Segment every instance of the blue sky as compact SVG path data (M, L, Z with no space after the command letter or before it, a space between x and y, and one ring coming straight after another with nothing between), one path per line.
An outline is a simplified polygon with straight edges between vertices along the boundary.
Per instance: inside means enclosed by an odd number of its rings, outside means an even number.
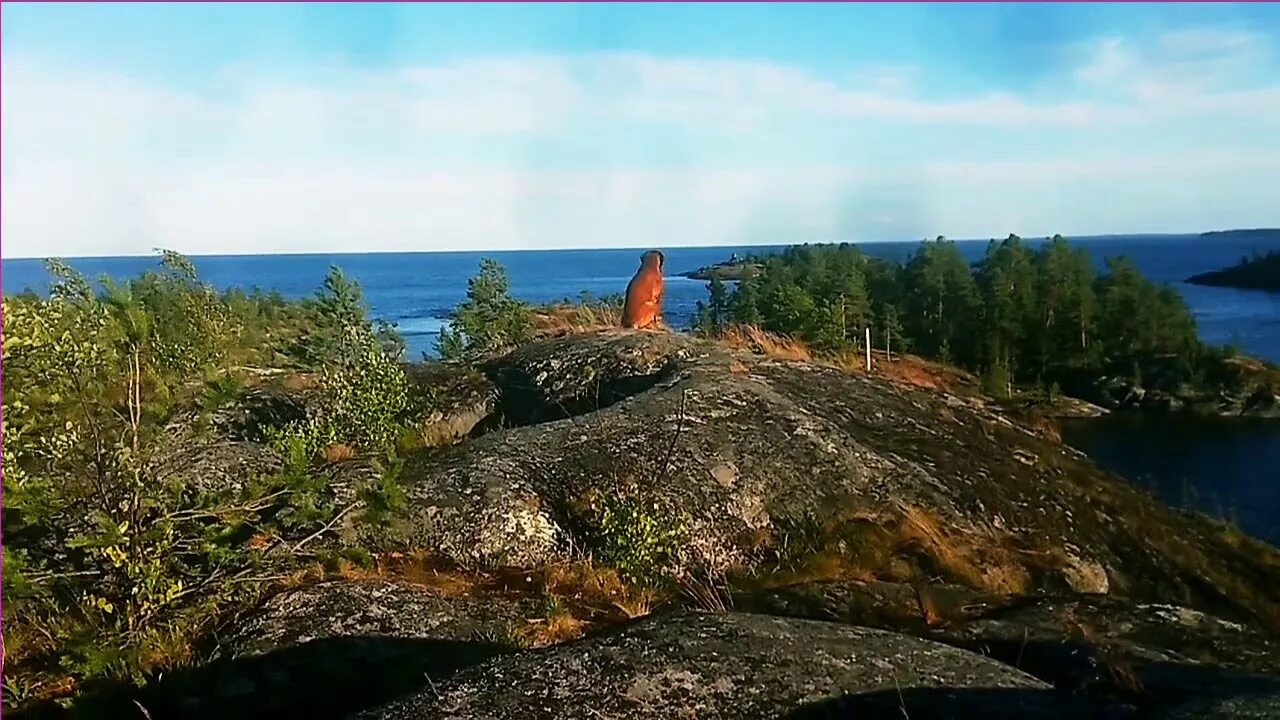
M1201 230L1280 223L1280 4L1227 4L929 4L181 5L88 3L3 5L2 237L5 256L142 254L159 245L193 253L479 249L905 240L942 234L953 237Z

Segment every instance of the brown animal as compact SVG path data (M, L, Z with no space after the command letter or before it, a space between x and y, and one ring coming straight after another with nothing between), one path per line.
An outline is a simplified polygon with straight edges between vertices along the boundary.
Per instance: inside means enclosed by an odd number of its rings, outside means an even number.
M622 318L622 326L628 328L643 328L657 326L661 321L661 307L664 289L664 282L662 273L665 257L661 251L651 250L642 254L640 267L627 286Z

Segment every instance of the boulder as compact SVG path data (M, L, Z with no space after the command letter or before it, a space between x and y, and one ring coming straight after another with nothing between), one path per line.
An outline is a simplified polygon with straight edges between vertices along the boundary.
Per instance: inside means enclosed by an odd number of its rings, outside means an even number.
M267 445L250 441L200 437L192 435L181 438L160 461L155 470L157 479L174 482L200 492L214 493L243 490L253 480L278 474L284 468L284 462L279 453Z
M1062 710L1097 710L1101 706L1053 693L1046 684L1008 666L956 648L880 630L743 613L708 614L683 611L649 617L618 630L540 651L498 658L455 675L449 681L356 716L364 720L416 720L422 718L558 718L777 718L800 712L849 695L980 688L986 692L1005 691L1006 714L993 717L1073 717Z
M170 718L197 720L232 717L248 720L288 717L336 719L442 680L460 669L515 650L513 630L524 617L538 614L532 601L499 596L449 597L414 585L382 580L350 580L336 579L283 591L267 600L257 611L237 621L220 634L211 663L166 675L143 691L135 700L155 720ZM104 717L120 712L121 700L112 698Z
M446 595L409 583L387 580L356 580L334 579L284 591L271 597L257 611L238 622L233 632L227 633L219 640L221 657L240 658L265 655L286 648L334 638L388 637L463 641L481 639L508 644L514 627L523 618L537 612L530 601L489 594L478 597Z
M473 369L440 363L405 366L412 394L427 401L428 409L417 425L423 444L430 447L452 444L469 437L472 433L486 429L493 420L498 398L497 388L483 374Z
M736 597L735 608L891 629L970 650L1001 661L1053 685L1057 689L1093 697L1119 697L1136 711L1162 717L1169 712L1185 713L1196 707L1254 707L1273 695L1280 680L1280 639L1188 608L1162 604L1143 604L1109 596L1089 595L1031 598L985 597L958 586L913 586L876 582L812 582ZM1238 714L1206 715L1216 717L1256 717L1241 709Z

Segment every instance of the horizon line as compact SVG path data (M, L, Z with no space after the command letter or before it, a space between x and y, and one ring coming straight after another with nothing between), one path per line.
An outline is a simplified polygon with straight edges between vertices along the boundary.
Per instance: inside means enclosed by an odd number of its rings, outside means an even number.
M740 244L595 247L563 247L464 249L334 251L326 252L287 250L255 253L177 252L185 258L306 257L333 256L462 254L549 252L562 252L641 251L652 248L681 249L703 249L761 247L789 247L807 245L836 245L844 243L853 245L896 244L931 242L940 237L951 242L988 242L1005 239L1000 237L974 237L958 238L939 235L930 238L892 240L846 241L831 240L818 242L764 243L745 242ZM1025 235L1010 233L1024 240L1047 240L1057 235L1069 240L1076 239L1124 238L1161 236L1182 237L1227 233L1280 232L1280 227L1261 228L1235 228L1201 231L1179 232L1147 232L1068 234L1061 233ZM3 256L0 250L0 261L65 259L63 260L93 260L157 258L162 251L174 249L157 247L148 253L88 255L35 255Z

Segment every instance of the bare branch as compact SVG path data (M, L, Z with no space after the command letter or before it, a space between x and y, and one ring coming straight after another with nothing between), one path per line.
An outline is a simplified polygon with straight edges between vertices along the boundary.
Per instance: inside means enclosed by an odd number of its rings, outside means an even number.
M350 512L361 505L362 501L357 501L350 504L335 516L332 520L319 530L299 542L292 548L293 552L299 552L304 545L322 535L333 527L344 517Z

